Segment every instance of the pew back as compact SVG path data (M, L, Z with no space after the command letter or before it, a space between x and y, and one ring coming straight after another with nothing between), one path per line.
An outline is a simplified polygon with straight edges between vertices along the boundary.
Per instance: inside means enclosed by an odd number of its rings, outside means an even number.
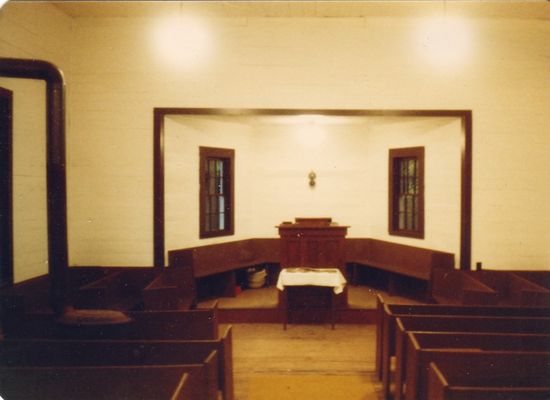
M462 367L464 375L471 375L477 363L500 363L508 364L508 368L512 371L516 370L525 372L518 372L518 376L531 372L533 377L523 384L521 379L513 379L507 382L509 386L530 386L550 377L550 352L493 351L485 351L457 349L422 349L414 353L410 353L409 364L417 366L415 370L408 367L405 400L428 400L427 390L428 386L428 370L431 362L438 364L443 363L447 365L451 363ZM490 376L491 368L483 372L476 372L485 376L487 386L499 383L504 386L504 382L500 381L497 376ZM532 369L532 365L539 365L542 369L536 370ZM472 382L479 378L471 377Z
M427 397L431 400L538 400L550 398L550 385L547 377L541 377L540 371L548 368L543 358L535 358L528 367L518 371L514 368L510 368L509 360L504 358L488 360L478 360L468 365L465 370L463 366L457 368L455 363L430 363L428 374L428 380Z
M471 316L478 319L482 316L495 317L533 317L550 318L550 308L545 307L493 306L474 306L431 304L414 305L394 304L384 303L379 295L377 301L377 320L378 318L376 344L376 369L378 376L383 382L384 392L389 394L390 364L390 359L396 352L396 319L400 317L414 319L417 315L419 321L429 321L434 316L447 316L452 319L460 316L467 317ZM448 327L447 331L464 331L463 325L468 324L463 318L462 322L456 321L454 327ZM423 330L432 331L443 330L443 324L441 329L425 327L412 330ZM488 331L499 332L493 329Z
M224 400L230 400L234 398L232 356L232 328L228 326L221 340L194 340L190 341L174 340L133 340L129 341L115 340L57 340L25 339L21 340L11 339L0 341L0 365L9 366L99 366L199 364L209 357L213 351L217 352L217 366L218 388L224 393Z
M408 345L411 344L416 348L476 348L482 350L510 350L533 351L546 350L550 351L550 334L521 334L499 333L469 332L419 332L411 331L407 333L408 337Z
M423 358L428 351L442 351L453 350L467 352L497 351L550 352L550 335L524 334L486 334L477 332L473 333L449 332L445 333L439 332L418 332L408 331L406 335L406 345L404 349L400 349L397 364L395 388L396 394L396 399L400 399L405 375L407 392L419 387L422 372L428 369L427 359Z
M194 389L201 381L200 377L193 374L188 367L172 366L142 367L137 366L127 367L57 367L53 368L41 367L0 368L0 388L5 399L16 400L41 399L48 400L72 399L87 400L112 400L145 398L163 400L199 400L204 397Z
M77 324L62 324L53 313L35 313L13 314L3 320L4 337L9 338L89 339L119 339L124 340L135 339L168 340L215 339L219 337L218 322L218 313L217 306L211 309L166 311L145 311L127 312L126 315L132 320L128 323L101 325L81 323Z

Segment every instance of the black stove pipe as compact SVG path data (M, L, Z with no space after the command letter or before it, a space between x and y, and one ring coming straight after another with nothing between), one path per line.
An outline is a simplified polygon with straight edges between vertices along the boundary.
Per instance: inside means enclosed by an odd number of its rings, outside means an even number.
M52 309L60 315L64 310L67 302L67 280L68 258L66 183L65 128L65 84L62 72L54 64L40 60L28 59L0 58L0 76L6 77L44 80L46 84L47 139L46 143L47 153L46 161L47 167L47 197L48 253L50 288L50 302Z

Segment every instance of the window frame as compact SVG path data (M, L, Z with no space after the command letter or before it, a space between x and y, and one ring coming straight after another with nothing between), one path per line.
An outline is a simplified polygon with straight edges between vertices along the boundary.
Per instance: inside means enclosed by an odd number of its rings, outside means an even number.
M390 235L422 239L425 237L425 187L424 183L425 159L425 150L424 146L414 147L389 149L389 179L388 226L388 230ZM417 159L418 183L417 206L418 204L417 216L418 220L416 229L401 229L398 227L399 221L399 185L401 177L399 168L396 168L398 161L404 159L409 159L412 158Z
M199 149L199 235L200 239L224 236L229 236L234 234L234 210L235 164L235 152L233 149L219 148L200 146ZM228 175L224 183L224 191L226 194L224 197L226 204L224 208L225 213L224 224L224 229L212 230L207 229L206 218L206 212L207 208L206 204L207 200L206 175L207 171L207 161L210 159L222 160L225 166L224 170Z

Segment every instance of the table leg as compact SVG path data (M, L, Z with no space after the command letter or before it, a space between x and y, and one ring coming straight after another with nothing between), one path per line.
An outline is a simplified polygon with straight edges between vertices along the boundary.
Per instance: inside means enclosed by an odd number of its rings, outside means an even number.
M285 331L287 329L288 317L289 310L288 309L288 289L286 289L281 292L282 305L283 319L283 327Z
M334 331L335 327L335 296L336 296L333 290L331 290L330 303L330 315L332 328Z

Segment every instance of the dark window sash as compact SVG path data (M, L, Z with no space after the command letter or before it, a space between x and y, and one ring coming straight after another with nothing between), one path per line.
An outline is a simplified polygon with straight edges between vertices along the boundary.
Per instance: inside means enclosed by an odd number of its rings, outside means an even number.
M424 147L414 147L410 148L390 149L389 154L389 217L388 226L390 235L404 236L418 238L424 238Z

